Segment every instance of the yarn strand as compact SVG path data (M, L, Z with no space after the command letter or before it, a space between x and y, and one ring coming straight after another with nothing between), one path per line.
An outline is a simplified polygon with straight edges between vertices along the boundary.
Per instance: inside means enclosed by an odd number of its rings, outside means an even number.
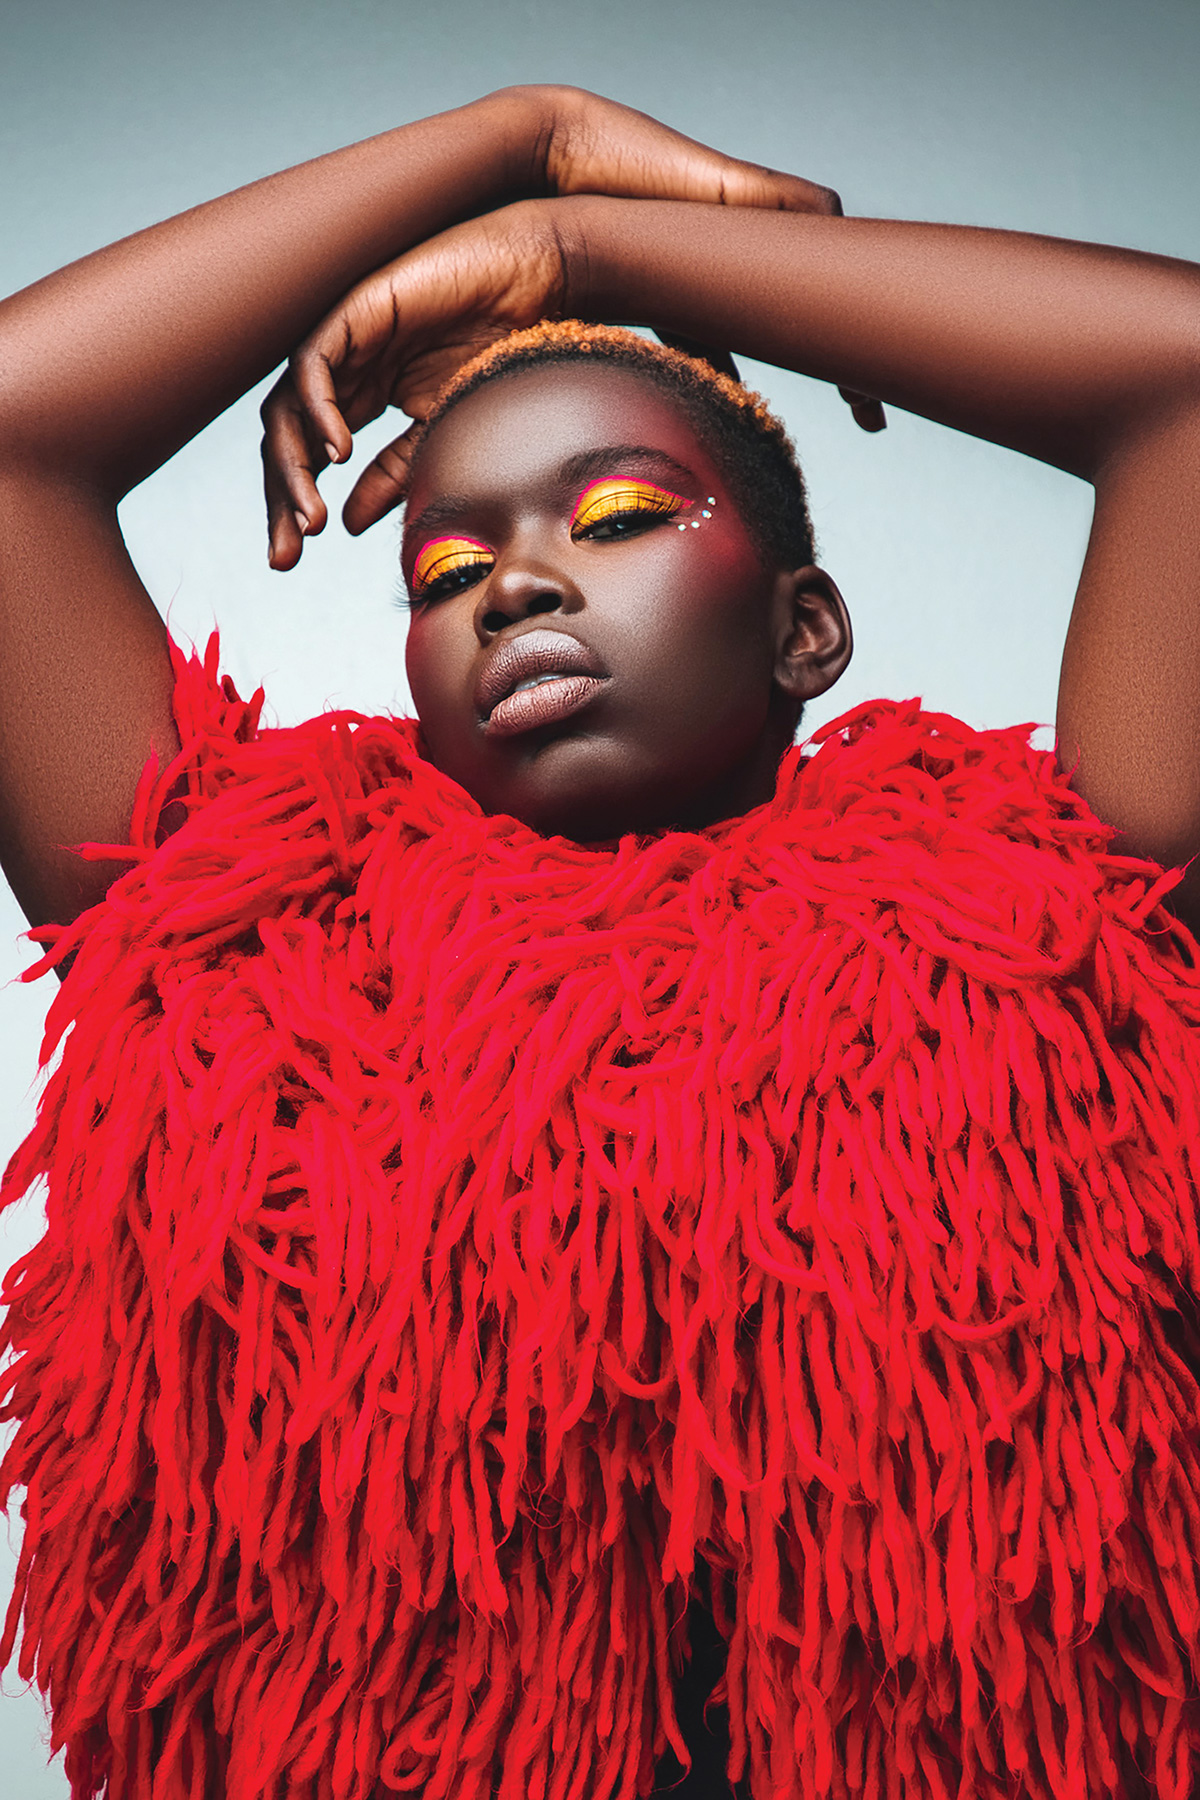
M494 1800L645 1800L664 1752L689 1760L674 1708L690 1600L706 1595L725 1643L732 1781L746 1776L756 1800L1186 1799L1200 1775L1199 988L1196 946L1161 908L1169 877L1122 856L1024 730L980 733L909 703L858 709L786 759L773 802L723 826L585 849L485 814L422 759L412 724L341 713L272 732L219 676L215 643L202 660L175 653L181 758L144 776L123 873L102 905L44 941L37 973L71 964L47 1017L39 1121L8 1167L2 1199L46 1193L46 1235L7 1275L2 1416L16 1423L0 1493L23 1491L24 1540L0 1652L47 1693L74 1800ZM188 822L159 846L161 810L182 795Z

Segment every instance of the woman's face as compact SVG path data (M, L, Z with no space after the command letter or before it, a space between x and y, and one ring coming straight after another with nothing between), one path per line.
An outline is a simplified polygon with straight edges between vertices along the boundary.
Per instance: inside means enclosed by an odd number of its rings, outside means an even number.
M408 503L402 562L414 601L406 662L427 756L485 808L582 842L675 825L699 826L743 812L769 797L797 706L816 686L795 692L784 647L796 634L796 577L764 567L710 457L683 413L655 386L626 369L559 364L522 371L485 386L454 407L429 435L417 461Z

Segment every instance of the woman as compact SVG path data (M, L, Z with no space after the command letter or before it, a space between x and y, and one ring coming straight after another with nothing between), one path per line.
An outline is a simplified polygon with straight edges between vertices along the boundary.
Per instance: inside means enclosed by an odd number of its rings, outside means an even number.
M689 1598L706 1602L725 1646L731 1777L762 1793L1187 1794L1197 1748L1196 1120L1194 943L1158 907L1194 908L1194 887L1158 874L1193 853L1200 777L1195 664L1196 271L1148 257L1001 234L843 219L827 191L727 160L590 95L520 89L289 172L103 252L6 304L6 869L67 978L50 1031L74 1030L10 1189L49 1179L49 1234L12 1276L13 1480L30 1491L17 1599L80 1795L645 1794L666 1749L687 1760L675 1713ZM813 563L801 484L776 428L728 378L620 335L536 321L624 316L838 381L870 429L881 397L1092 478L1098 509L1063 672L1060 773L1019 741L885 706L850 721L807 763L787 748L802 707L846 666L850 630L836 587ZM364 472L346 510L359 531L405 499L415 728L342 717L256 738L255 709L171 652L120 544L115 500L308 333L264 410L272 561L285 569L325 518L314 477L391 401L423 421Z

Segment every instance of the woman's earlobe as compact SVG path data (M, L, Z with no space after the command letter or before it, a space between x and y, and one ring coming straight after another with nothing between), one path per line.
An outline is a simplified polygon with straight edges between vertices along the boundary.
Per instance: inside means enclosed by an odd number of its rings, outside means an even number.
M775 674L777 683L790 697L806 703L831 688L847 667L853 651L853 634L847 606L837 586L828 573L812 564L796 570L780 572L777 590L779 632Z

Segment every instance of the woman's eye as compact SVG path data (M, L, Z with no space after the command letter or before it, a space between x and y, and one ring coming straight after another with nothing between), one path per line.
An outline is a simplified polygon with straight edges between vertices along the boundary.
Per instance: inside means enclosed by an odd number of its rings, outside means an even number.
M495 563L494 553L479 541L458 537L436 539L423 546L414 563L410 585L413 602L420 603L449 596L464 589L485 578Z
M635 534L661 519L671 517L693 505L692 501L652 483L627 480L607 479L592 484L581 496L572 515L570 529L572 538L602 541Z

